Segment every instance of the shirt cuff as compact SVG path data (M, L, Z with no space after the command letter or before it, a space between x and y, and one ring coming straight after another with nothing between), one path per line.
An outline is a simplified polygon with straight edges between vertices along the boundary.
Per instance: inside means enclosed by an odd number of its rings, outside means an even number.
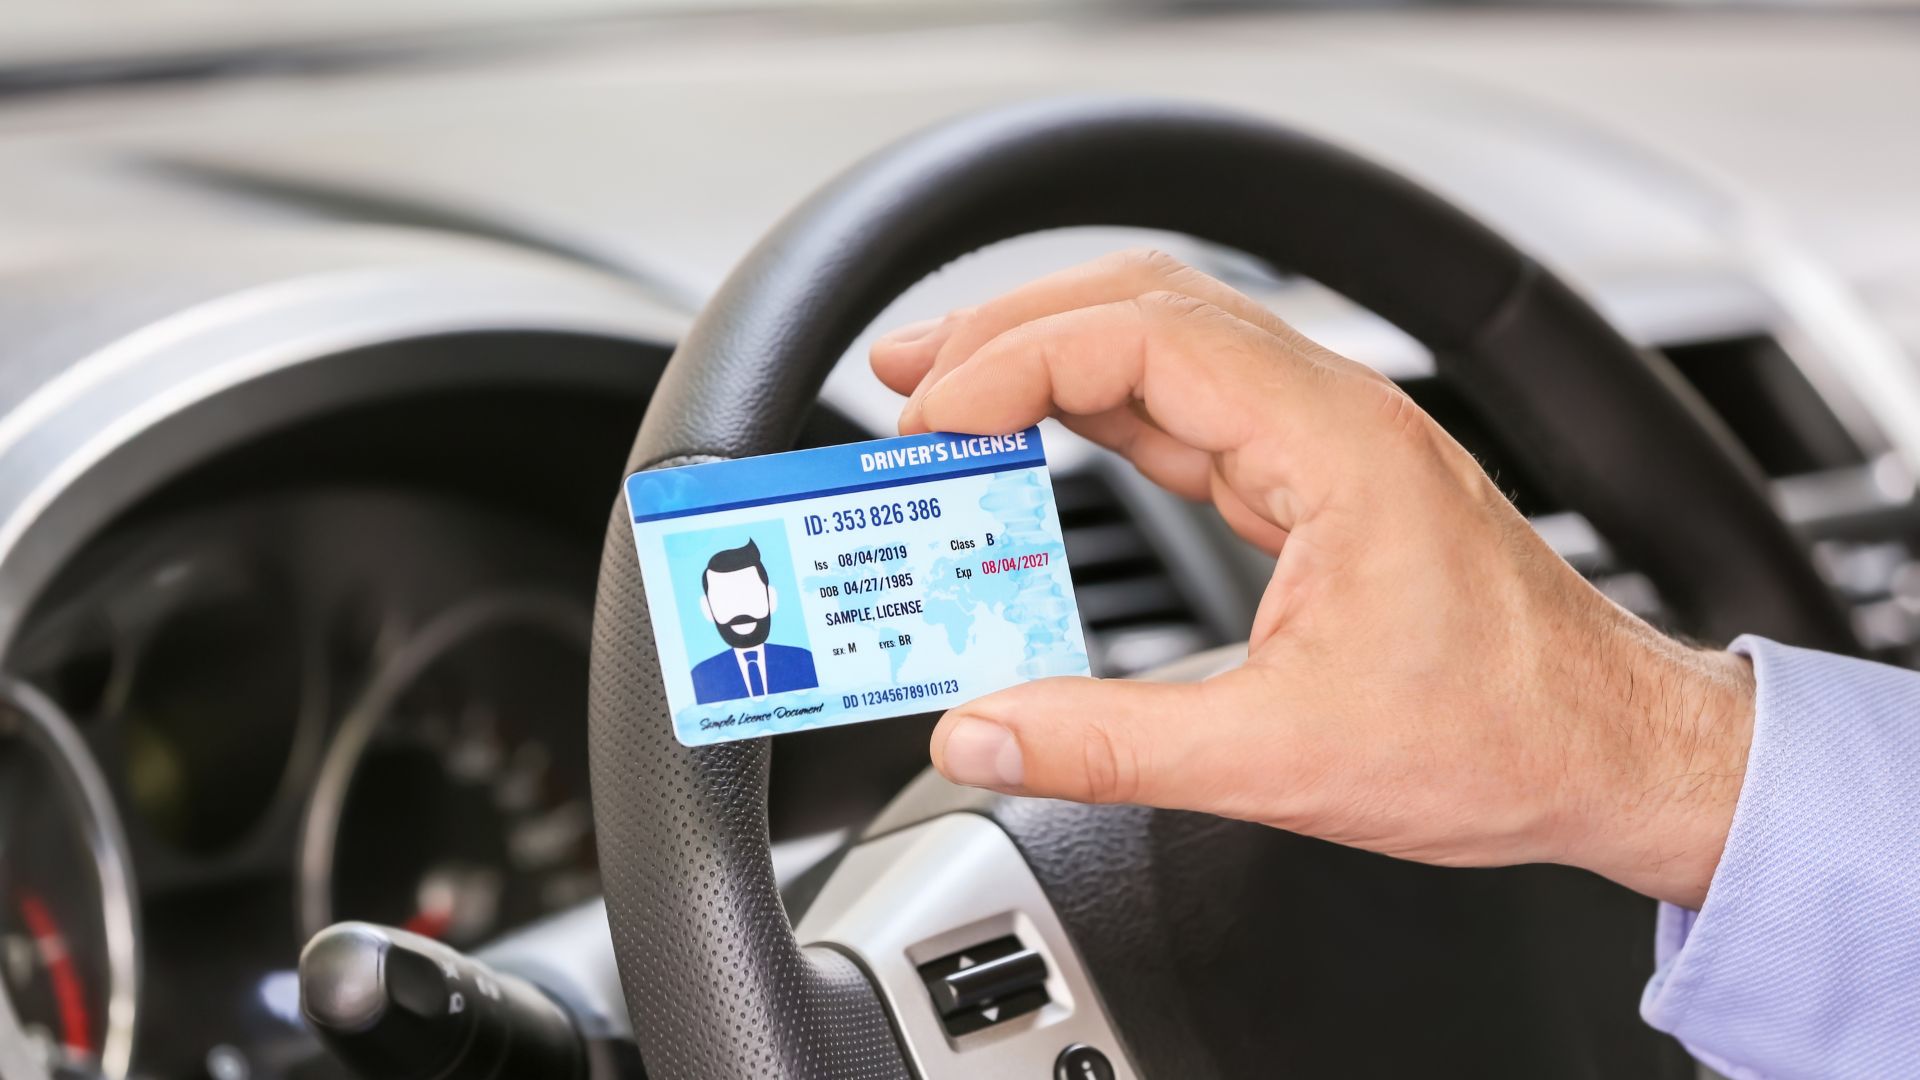
M1712 961L1687 955L1685 948L1701 913L1662 901L1658 907L1655 939L1656 969L1643 994L1641 1009L1643 1017L1651 1026L1675 1035L1694 1058L1730 1080L1769 1080L1760 1073L1730 1061L1691 1041L1677 1031L1686 1018L1691 989L1706 975L1697 969L1708 967ZM1713 949L1704 946L1695 953L1710 955Z
M1749 635L1731 647L1752 660L1756 680L1756 715L1745 775L1726 845L1699 912L1662 904L1656 930L1656 972L1645 989L1640 1010L1649 1025L1675 1035L1697 1059L1735 1080L1920 1074L1920 962L1920 877L1914 869L1920 826L1920 675L1902 669L1784 646Z

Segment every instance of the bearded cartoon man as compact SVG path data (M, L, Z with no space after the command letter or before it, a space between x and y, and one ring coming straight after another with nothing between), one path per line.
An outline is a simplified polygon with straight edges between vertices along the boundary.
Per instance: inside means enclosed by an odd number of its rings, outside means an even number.
M807 649L767 642L778 599L756 544L750 539L745 545L714 553L703 572L701 607L729 648L697 664L692 671L696 700L701 704L749 698L818 686L812 655Z

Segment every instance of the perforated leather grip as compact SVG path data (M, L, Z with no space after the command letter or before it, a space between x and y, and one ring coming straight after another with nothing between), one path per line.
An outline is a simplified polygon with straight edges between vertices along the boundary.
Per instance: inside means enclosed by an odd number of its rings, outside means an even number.
M799 948L784 910L771 865L767 824L768 745L764 739L699 748L682 747L672 735L624 501L614 512L601 570L599 611L594 634L590 700L592 781L598 841L610 923L635 1036L650 1078L698 1080L753 1077L823 1080L889 1080L911 1076L878 996L854 962L836 953Z
M1071 100L1000 110L955 121L899 144L852 169L796 210L742 261L697 320L665 372L633 449L631 469L789 449L832 363L895 296L945 262L990 243L1045 228L1097 224L1163 228L1234 246L1316 279L1386 317L1435 350L1439 366L1511 443L1535 453L1543 482L1651 577L1694 629L1718 637L1748 630L1822 648L1854 649L1847 621L1764 496L1757 472L1661 358L1641 355L1570 291L1488 229L1400 177L1322 142L1257 120L1198 106ZM594 798L609 908L634 1027L650 1069L665 1078L893 1076L905 1072L874 993L844 959L799 951L779 903L766 846L767 745L759 741L691 751L672 739L624 503L610 520L598 600L591 699Z

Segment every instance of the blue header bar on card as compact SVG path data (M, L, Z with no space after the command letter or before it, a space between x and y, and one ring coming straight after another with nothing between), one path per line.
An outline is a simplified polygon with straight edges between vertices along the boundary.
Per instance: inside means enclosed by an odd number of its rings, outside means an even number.
M634 523L858 492L948 478L1045 465L1044 451L1038 426L1008 435L986 436L934 433L636 473L627 479L627 496Z

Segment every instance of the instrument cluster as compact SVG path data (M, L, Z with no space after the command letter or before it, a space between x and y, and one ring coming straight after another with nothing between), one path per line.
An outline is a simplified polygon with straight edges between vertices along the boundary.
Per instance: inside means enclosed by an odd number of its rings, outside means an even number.
M7 664L20 681L0 687L0 1070L11 1077L335 1077L298 1018L292 972L304 941L327 923L355 917L469 946L599 894L587 777L585 706L588 628L597 552L468 501L415 492L344 486L182 506L104 535L72 562L21 627Z

